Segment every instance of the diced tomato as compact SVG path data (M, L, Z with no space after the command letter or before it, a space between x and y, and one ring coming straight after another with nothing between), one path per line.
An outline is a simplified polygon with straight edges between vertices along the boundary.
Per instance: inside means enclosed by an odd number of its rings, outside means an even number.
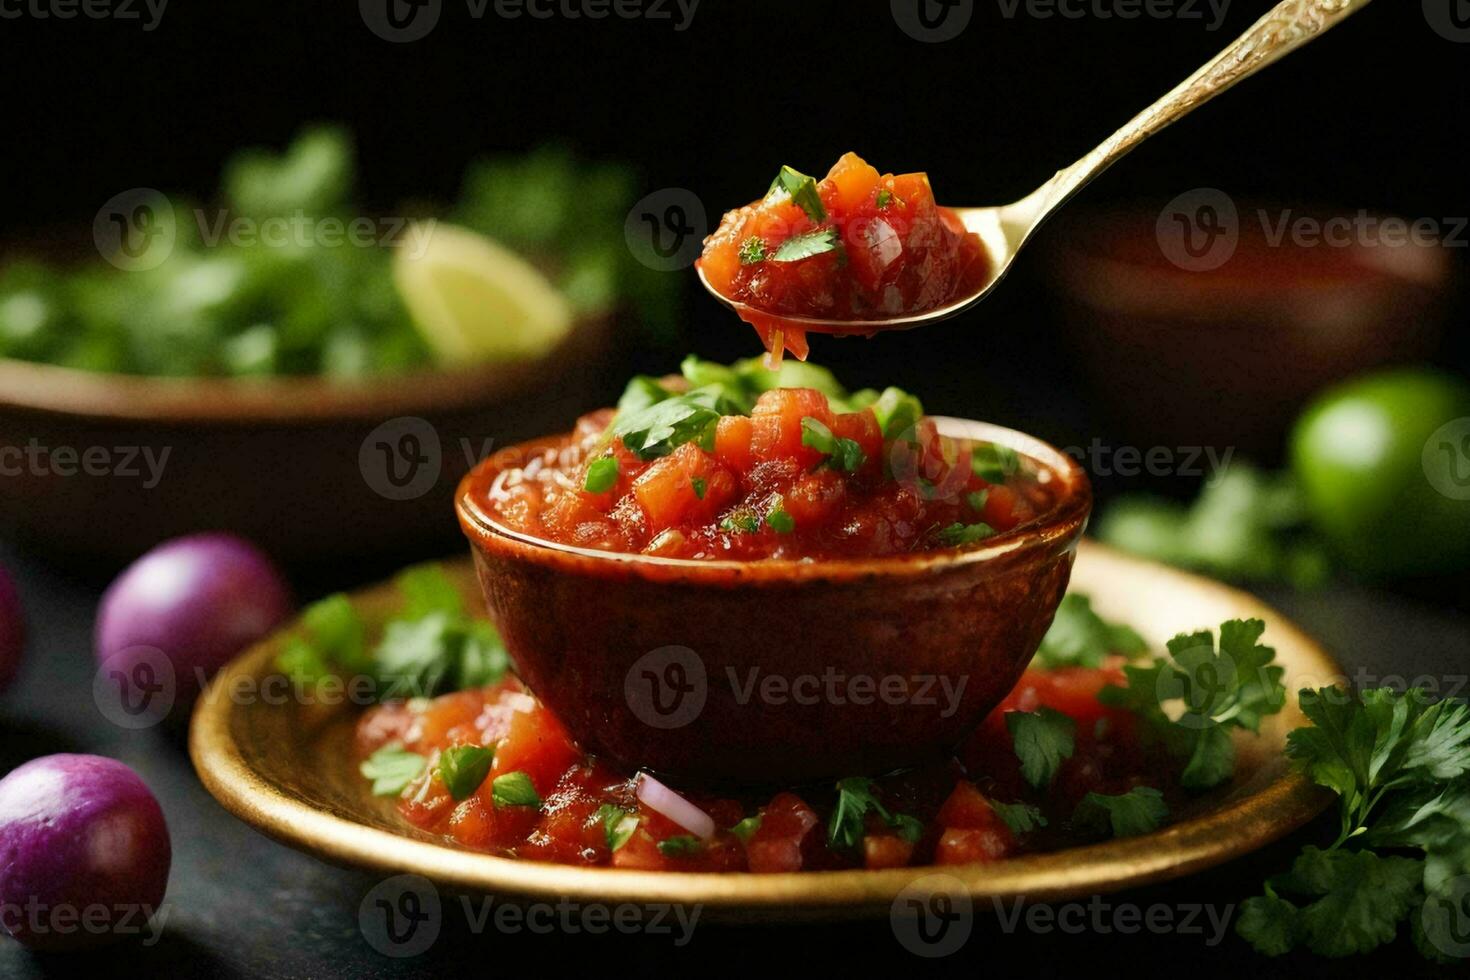
M821 452L803 444L802 420L810 416L829 428L835 420L826 396L817 390L789 388L771 390L760 395L752 413L751 453L761 459L793 458L802 466L811 466L825 458Z
M746 852L749 869L756 872L785 872L801 870L805 855L811 844L813 832L820 822L816 812L801 799L790 793L780 793L761 812L761 824L746 844Z
M528 710L518 710L512 714L507 735L497 747L490 778L515 771L525 772L540 796L544 798L554 790L563 773L581 758L581 753L559 721L538 702Z
M840 511L846 499L846 485L842 476L833 470L825 469L801 475L782 497L784 509L790 514L798 528L809 530L821 527L832 521Z
M1017 496L1014 490L1004 485L992 485L987 490L985 503L981 513L982 521L998 531L1011 530L1018 522L1016 512Z
M894 834L870 834L865 835L863 842L864 866L870 869L893 868L908 866L912 858L915 845Z
M720 470L714 459L690 441L680 446L670 455L655 462L634 481L632 491L648 520L648 530L653 533L686 522L705 523L730 502L737 489L733 478ZM723 474L717 479L716 472Z
M883 437L875 415L869 407L858 412L838 414L833 421L832 428L835 436L855 441L863 451L865 462L859 473L876 474L882 472Z
M751 452L752 419L748 416L738 415L722 416L717 422L715 441L715 457L725 466L738 473L748 472L752 465Z
M1009 834L990 829L953 828L945 830L941 835L935 849L935 863L941 865L977 863L987 863L1003 859L1009 855L1012 846Z

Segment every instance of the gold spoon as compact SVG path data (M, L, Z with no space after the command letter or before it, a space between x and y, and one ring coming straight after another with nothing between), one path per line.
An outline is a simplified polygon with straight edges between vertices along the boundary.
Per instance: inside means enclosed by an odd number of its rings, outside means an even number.
M869 334L882 330L907 329L954 316L975 305L996 287L1031 234L1080 189L1140 143L1249 76L1303 46L1368 4L1369 0L1284 0L1208 63L1070 167L1065 168L1030 195L1014 203L996 207L954 209L968 230L979 235L990 260L989 277L973 292L933 309L881 319L835 321L779 315L781 324L811 332ZM713 289L700 268L699 277L706 289L739 313L761 316L760 311L726 298Z

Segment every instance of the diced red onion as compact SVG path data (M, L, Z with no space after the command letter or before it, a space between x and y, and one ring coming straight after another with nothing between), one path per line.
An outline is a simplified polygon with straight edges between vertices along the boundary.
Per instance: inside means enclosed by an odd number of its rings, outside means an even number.
M712 837L716 829L714 821L709 815L669 788L646 773L639 773L636 782L636 794L639 800L703 841Z

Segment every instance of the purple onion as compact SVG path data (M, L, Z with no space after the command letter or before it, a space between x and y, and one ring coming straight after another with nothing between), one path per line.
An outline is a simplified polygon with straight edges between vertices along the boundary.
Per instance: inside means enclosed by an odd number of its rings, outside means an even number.
M172 708L177 712L190 706L207 680L244 648L267 635L290 615L293 605L284 579L273 563L253 545L231 534L205 533L175 539L154 548L128 567L109 587L102 597L95 632L95 655L116 676L132 677L138 667L146 665L150 677L157 674L165 659L172 668Z
M147 786L131 768L115 760L92 755L58 754L29 761L0 779L0 922L20 943L39 950L79 949L148 933L148 922L164 900L171 861L171 845L162 810Z

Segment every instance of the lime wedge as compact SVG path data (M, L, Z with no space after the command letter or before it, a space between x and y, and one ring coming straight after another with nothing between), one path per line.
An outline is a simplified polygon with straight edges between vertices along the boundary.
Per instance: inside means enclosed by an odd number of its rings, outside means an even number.
M461 227L439 222L414 226L394 254L393 279L418 329L441 363L527 359L547 353L566 335L573 321L572 308L550 281L525 259L488 238Z

